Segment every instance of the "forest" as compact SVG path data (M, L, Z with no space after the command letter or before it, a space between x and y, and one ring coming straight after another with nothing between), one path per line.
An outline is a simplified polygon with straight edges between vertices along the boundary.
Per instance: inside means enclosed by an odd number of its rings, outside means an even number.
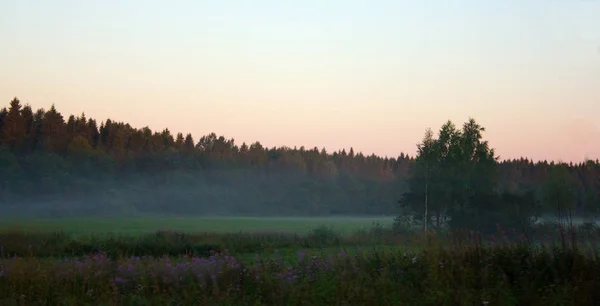
M599 243L600 229L594 222L574 224L576 218L593 221L600 209L600 162L591 160L575 164L520 159L503 161L484 137L485 128L472 118L459 126L448 120L435 132L427 127L414 156L400 153L397 159L368 155L350 149L330 153L324 148L264 147L260 142L236 144L234 140L211 133L195 141L190 133L173 135L168 129L158 132L107 119L101 123L82 114L65 117L53 106L35 111L15 98L0 113L0 217L0 304L8 305L298 305L596 305L600 295ZM374 220L370 229L363 224L382 217L390 221L386 225Z
M107 119L100 122L85 115L64 115L53 105L48 109L34 110L15 97L0 113L0 205L2 213L52 216L93 214L98 215L149 213L212 215L299 216L362 215L410 216L411 222L428 219L427 226L438 227L449 222L468 222L475 219L484 224L488 218L528 222L530 217L551 214L561 217L596 216L600 207L600 162L596 159L578 163L535 161L525 158L501 160L483 137L484 128L473 119L458 127L451 121L444 123L437 134L428 129L415 157L401 152L396 159L355 152L352 148L329 152L324 148L286 147L265 147L259 142L237 144L235 140L213 133L194 139L191 134L173 134L167 129L157 131Z

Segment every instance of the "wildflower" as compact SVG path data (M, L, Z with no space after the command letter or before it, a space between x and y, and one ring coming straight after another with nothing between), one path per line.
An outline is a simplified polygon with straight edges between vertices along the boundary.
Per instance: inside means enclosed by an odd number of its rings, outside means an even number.
M412 262L413 264L417 263L417 261L418 257L416 256L412 258Z

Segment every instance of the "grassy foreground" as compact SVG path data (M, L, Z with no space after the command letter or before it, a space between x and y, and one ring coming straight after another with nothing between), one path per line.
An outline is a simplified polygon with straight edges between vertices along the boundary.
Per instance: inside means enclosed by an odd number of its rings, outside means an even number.
M594 305L600 298L600 263L596 245L567 239L557 244L532 241L523 236L517 237L500 230L498 238L486 239L474 232L457 232L434 235L400 233L377 225L369 229L340 234L325 225L304 233L186 233L163 231L136 235L108 234L82 235L78 232L6 231L0 233L0 305Z
M357 249L351 254L343 250L309 254L302 250L286 260L278 251L258 253L253 259L241 259L226 252L213 252L208 256L125 256L113 258L102 252L93 253L83 256L59 258L13 257L3 259L0 263L0 304L5 305L593 305L600 297L600 267L597 254L566 248L532 247L525 243L498 245L481 245L475 238L446 248L430 240L417 250L408 250L400 247L387 249Z

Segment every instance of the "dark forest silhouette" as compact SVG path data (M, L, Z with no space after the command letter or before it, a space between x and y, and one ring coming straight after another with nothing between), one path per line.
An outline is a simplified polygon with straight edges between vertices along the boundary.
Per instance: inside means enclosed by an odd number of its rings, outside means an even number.
M439 157L425 164L421 144L419 156L412 157L402 153L396 158L384 158L373 155L366 156L351 149L328 153L325 149L313 148L265 147L258 142L238 145L233 140L211 133L195 141L190 134L172 135L168 129L157 132L108 119L100 123L84 115L64 117L53 105L49 110L40 109L35 112L15 98L0 113L0 205L5 213L22 212L59 215L92 213L113 214L145 212L208 214L285 215L396 215L402 210L422 211L424 191L420 189L425 179L432 182L428 188L430 205L428 214L432 226L439 225L441 216L448 214L451 207L440 207L439 203L456 202L452 195L459 187L450 187L458 181L457 175L470 165L465 158ZM557 196L572 205L573 213L594 215L600 207L600 164L598 160L567 164L542 161L534 162L526 158L498 161L492 152L490 165L494 180L485 187L490 192L494 191L503 200L495 204L522 214L552 212ZM476 196L479 187L472 190L464 186L462 196ZM481 184L487 176L476 179ZM473 143L483 144L478 138ZM555 186L566 186L564 190Z

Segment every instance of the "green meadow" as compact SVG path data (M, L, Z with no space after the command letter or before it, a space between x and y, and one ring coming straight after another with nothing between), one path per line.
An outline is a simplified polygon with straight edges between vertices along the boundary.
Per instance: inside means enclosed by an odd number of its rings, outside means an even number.
M239 232L256 233L282 233L305 234L318 227L325 226L340 234L353 232L359 230L369 230L375 223L384 226L392 226L394 217L173 217L143 216L145 217L101 218L63 218L41 219L0 219L0 231L17 230L35 232L61 231L73 235L100 234L110 233L124 235L136 235L152 233L160 230L164 230L188 233L210 232L221 233L235 233Z

